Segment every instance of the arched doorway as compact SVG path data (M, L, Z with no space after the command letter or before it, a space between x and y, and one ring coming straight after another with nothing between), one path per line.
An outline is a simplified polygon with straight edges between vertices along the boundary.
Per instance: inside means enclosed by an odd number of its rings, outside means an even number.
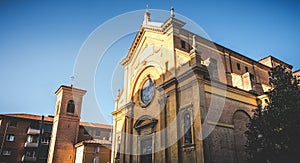
M138 138L138 148L140 152L139 161L139 162L146 163L152 163L153 161L153 155L154 151L153 147L155 146L153 139L154 141L155 131L155 127L157 123L158 120L150 116L146 115L147 116L143 116L137 120L134 126L134 127L137 131L139 135Z

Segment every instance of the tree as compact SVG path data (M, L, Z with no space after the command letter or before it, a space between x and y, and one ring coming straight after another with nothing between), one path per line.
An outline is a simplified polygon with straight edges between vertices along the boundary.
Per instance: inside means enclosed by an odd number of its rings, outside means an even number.
M267 94L269 99L268 105L263 108L260 106L254 110L254 114L247 126L249 128L246 132L247 140L246 147L249 154L248 162L263 163L296 162L300 160L300 92L298 86L299 82L293 77L292 72L281 66L277 66L271 70L270 77L270 84L272 88Z

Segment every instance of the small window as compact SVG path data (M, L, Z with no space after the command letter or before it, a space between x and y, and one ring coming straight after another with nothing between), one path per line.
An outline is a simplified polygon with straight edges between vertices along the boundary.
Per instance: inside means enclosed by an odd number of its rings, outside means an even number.
M43 138L42 140L41 138L41 143L45 145L48 145L49 143L49 138L47 139L48 138Z
M120 148L121 138L122 137L118 136L117 143L117 150L116 159L119 159L120 157Z
M15 135L11 134L7 136L7 141L13 142L15 137L13 136Z
M181 48L185 49L186 47L186 42L182 40L181 41Z
M94 150L95 153L99 153L100 151L100 147L96 146L95 145Z
M11 155L11 151L9 150L3 150L2 155L8 156Z
M97 130L95 135L98 136L100 136L100 132L101 131Z
M33 141L33 136L31 135L30 134L27 138L27 142L30 143L34 142Z
M2 124L2 120L0 120L0 127Z
M239 63L237 63L237 69L240 70L241 70L241 67Z
M11 121L9 124L10 127L16 127L17 126L17 122L15 121Z
M254 75L250 73L250 79L253 83L255 77L254 76Z
M72 100L71 99L68 103L67 108L67 112L70 113L74 113L75 107L74 101Z
M248 67L245 67L245 71L248 72L249 72Z
M185 113L184 116L184 144L190 144L192 143L192 139L191 126L191 119L189 111L188 113Z
M52 129L52 125L50 124L44 124L44 132L46 132L51 133Z
M94 157L93 159L93 163L99 163L99 157Z
M36 155L35 151L26 151L26 157L30 157L34 158Z
M89 135L88 130L84 128L84 135Z

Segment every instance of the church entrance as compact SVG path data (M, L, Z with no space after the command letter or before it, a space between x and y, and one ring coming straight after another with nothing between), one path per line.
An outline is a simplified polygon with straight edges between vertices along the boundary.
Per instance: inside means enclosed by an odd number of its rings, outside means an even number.
M134 126L134 127L138 132L139 136L138 139L138 146L140 153L139 158L139 162L142 163L152 163L154 150L154 143L153 139L155 138L155 127L158 121L158 120L148 115L147 115L140 117L136 122Z
M141 151L140 162L145 163L151 163L152 161L152 137L151 135L149 136L144 137L146 138L142 138L141 143Z

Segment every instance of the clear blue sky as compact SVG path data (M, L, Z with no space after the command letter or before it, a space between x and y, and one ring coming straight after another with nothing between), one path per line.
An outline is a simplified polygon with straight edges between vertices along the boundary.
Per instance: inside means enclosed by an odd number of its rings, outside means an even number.
M140 0L131 1L127 0L118 1L114 0L108 1L47 1L29 0L25 1L3 0L0 4L0 73L1 77L0 86L1 91L0 100L1 113L13 113L54 114L56 97L54 93L61 84L69 85L77 55L82 45L92 31L107 20L124 13L136 10L144 9L147 3L150 9L156 9L169 10L170 6L174 7L176 12L189 18L201 26L213 41L256 60L267 55L272 55L294 66L294 70L300 69L299 63L300 57L298 48L300 41L300 2L295 0L280 1L262 1L258 0L246 1L239 0L235 1L217 1L211 0L207 1L151 0L146 1ZM104 72L100 65L97 72L95 88L99 104L106 120L93 117L82 116L83 121L95 121L105 123L111 123L113 119L110 115L114 107L114 100L110 89L111 74L122 57L126 55L134 35L130 35L115 43L107 52L115 55L111 61L113 65L106 63ZM107 79L109 83L100 83Z

